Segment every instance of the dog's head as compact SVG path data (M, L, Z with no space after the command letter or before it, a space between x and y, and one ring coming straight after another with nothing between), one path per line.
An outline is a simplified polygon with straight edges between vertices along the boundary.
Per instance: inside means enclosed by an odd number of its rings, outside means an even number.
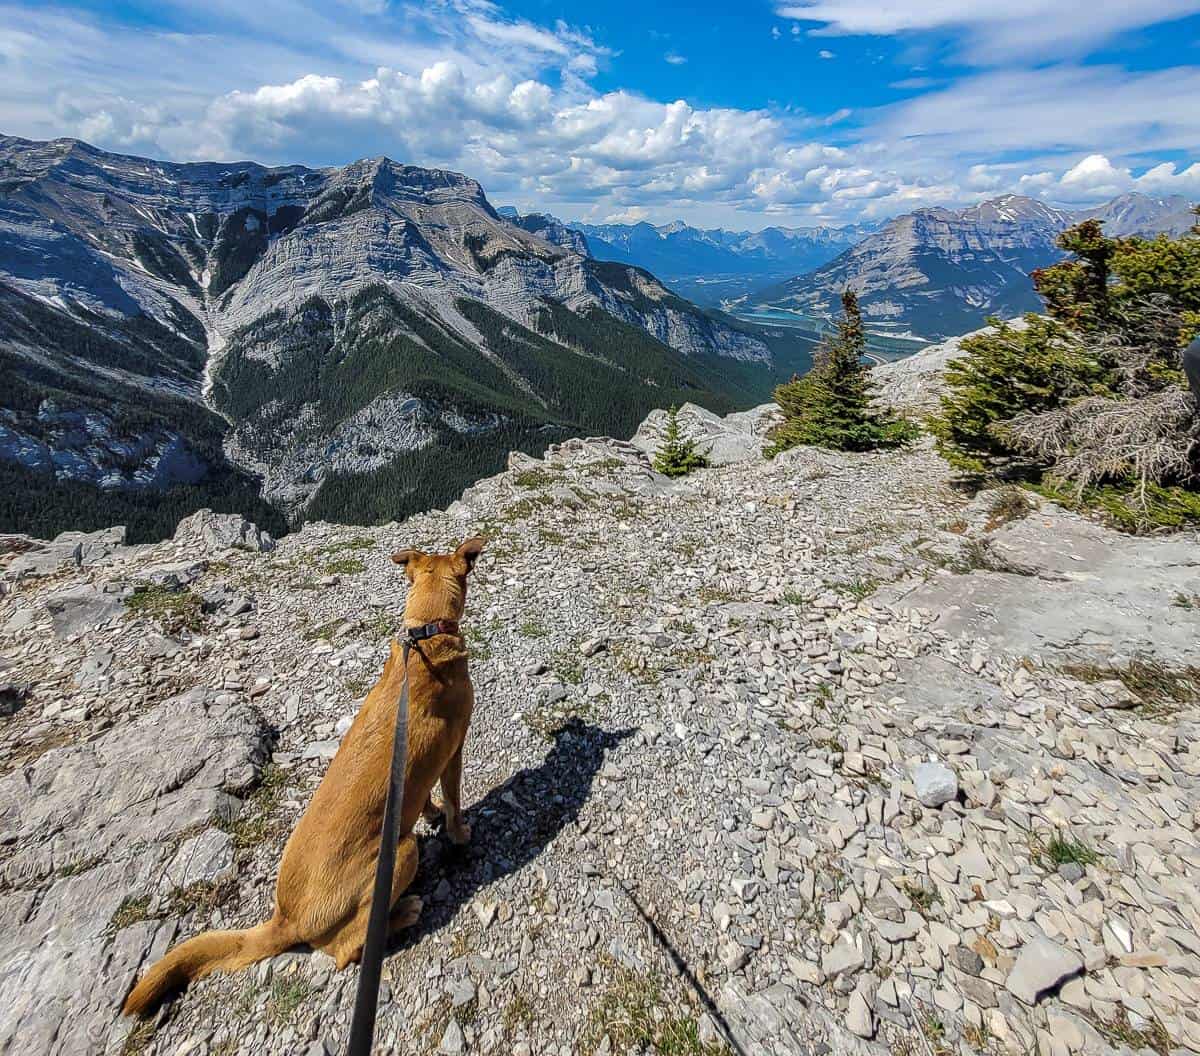
M413 549L402 550L392 555L392 561L403 567L411 586L405 610L405 622L411 626L439 620L460 620L464 611L467 589L467 579L486 543L486 539L477 536L466 540L454 552L447 554L429 554Z

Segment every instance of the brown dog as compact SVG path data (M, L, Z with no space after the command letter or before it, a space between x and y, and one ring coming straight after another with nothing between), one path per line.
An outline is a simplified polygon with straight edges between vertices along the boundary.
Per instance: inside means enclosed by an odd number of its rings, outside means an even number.
M246 930L206 932L175 947L146 973L124 1002L124 1014L145 1014L167 994L214 971L234 971L303 943L331 954L339 969L359 959L366 933L390 767L393 730L404 673L401 647L393 641L390 658L340 746L310 804L284 849L272 918ZM418 864L417 842L412 834L418 815L437 816L429 794L440 777L447 834L456 844L468 841L471 833L461 816L460 787L463 745L474 703L464 640L456 630L464 610L467 577L486 542L478 537L466 540L453 554L428 555L416 550L400 551L391 559L404 567L411 586L403 617L408 628L444 620L451 630L415 645L408 663L410 720L405 792L392 892L391 926L396 930L414 924L423 905L418 897L399 898L413 880Z

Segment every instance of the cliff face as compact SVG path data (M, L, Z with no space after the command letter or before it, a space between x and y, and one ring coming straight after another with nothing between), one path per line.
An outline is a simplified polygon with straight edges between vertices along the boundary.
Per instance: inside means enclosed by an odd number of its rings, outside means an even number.
M747 402L741 383L727 380L722 362L762 368L750 389L768 390L773 356L760 336L705 314L635 267L597 265L571 237L548 240L500 217L471 178L375 158L332 169L207 163L175 164L110 154L73 140L38 143L0 137L0 366L6 382L0 402L0 461L36 473L50 468L58 481L130 489L192 484L248 470L267 476L267 495L297 513L330 475L374 472L396 455L507 431L494 445L497 459L528 430L628 429L662 397L635 399L630 423L600 420L576 398L574 379L590 371L592 395L614 406L647 378L686 399ZM356 364L332 402L314 389L354 355ZM83 429L62 429L63 416L79 416ZM257 386L230 393L252 373Z

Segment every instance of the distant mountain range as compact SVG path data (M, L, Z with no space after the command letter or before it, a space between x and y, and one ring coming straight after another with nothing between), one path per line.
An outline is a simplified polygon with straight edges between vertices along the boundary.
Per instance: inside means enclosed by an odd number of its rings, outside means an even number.
M1180 196L1161 199L1130 193L1097 207L1068 211L1023 196L1005 195L962 210L923 209L897 217L824 265L747 297L745 305L797 313L805 319L829 317L837 312L843 289L857 291L868 324L879 332L911 332L930 339L956 335L979 327L989 315L1007 317L1042 308L1029 276L1032 271L1063 258L1055 239L1068 227L1091 216L1103 220L1107 234L1151 236L1158 233L1184 234L1194 221L1188 201Z
M500 210L516 222L556 242L568 237L563 232L577 233L585 237L587 250L598 259L634 264L655 274L679 294L702 304L715 305L724 300L743 296L775 281L821 266L880 226L876 223L838 227L827 226L804 228L769 227L757 232L694 228L679 221L657 227L648 223L594 225L561 220L542 214L521 215L507 207Z
M629 435L650 409L688 400L722 410L764 399L778 377L807 365L810 345L787 331L764 329L695 307L638 267L592 259L576 232L507 221L492 208L475 180L376 157L329 169L213 163L175 164L108 153L72 139L38 143L0 135L0 528L45 532L125 521L135 536L169 532L176 518L200 505L248 509L265 500L288 516L381 522L448 501L475 478L498 470L510 448L540 449L556 438L583 433Z

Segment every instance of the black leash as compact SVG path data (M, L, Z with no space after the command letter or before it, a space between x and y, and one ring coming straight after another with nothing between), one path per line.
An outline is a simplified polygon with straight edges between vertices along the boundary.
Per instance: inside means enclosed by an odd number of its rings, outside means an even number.
M388 939L394 869L404 797L407 756L409 697L408 661L411 650L417 642L444 633L458 633L457 624L452 621L438 621L410 629L402 639L402 662L404 678L396 713L388 791L385 803L370 914L360 962L360 972L347 1052L348 1056L370 1056L374 1035L382 967Z

